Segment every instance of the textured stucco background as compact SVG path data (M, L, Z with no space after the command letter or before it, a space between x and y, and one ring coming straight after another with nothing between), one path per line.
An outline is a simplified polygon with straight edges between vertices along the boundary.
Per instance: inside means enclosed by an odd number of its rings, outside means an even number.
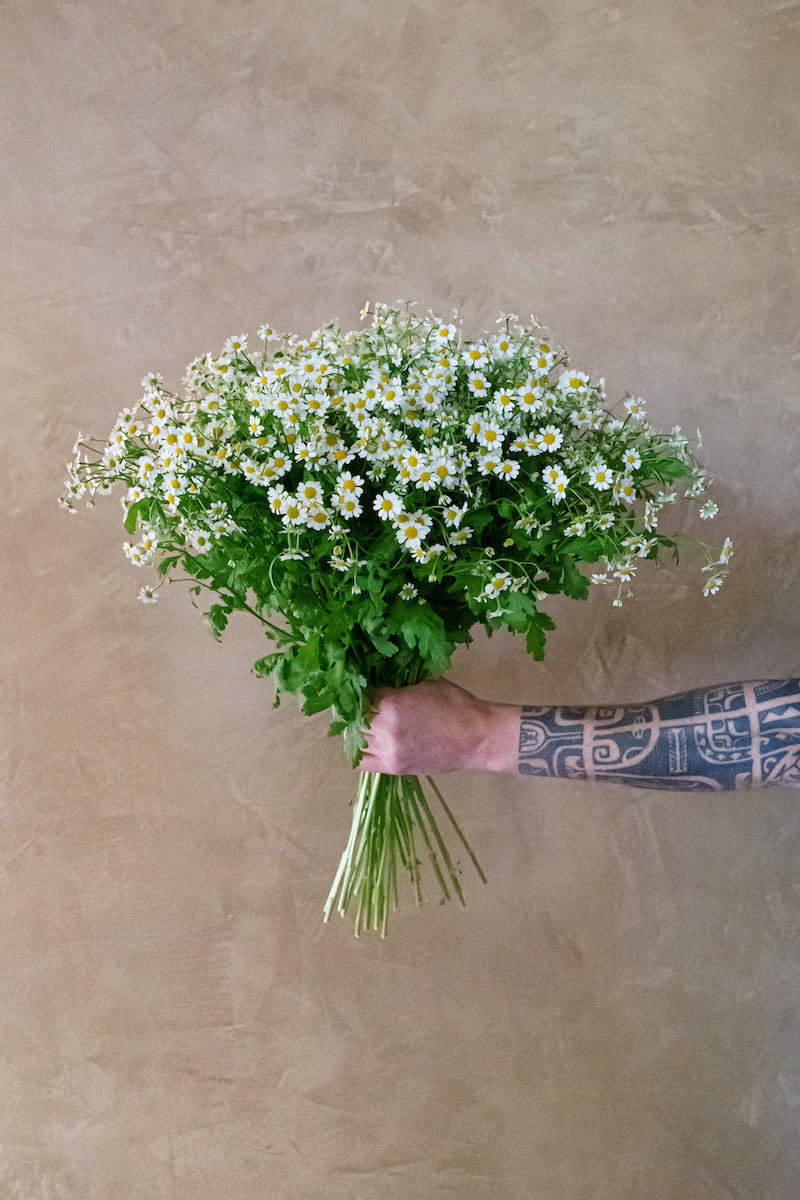
M800 816L797 793L782 789L704 797L487 776L451 776L444 785L490 878L486 888L465 871L468 908L405 906L385 943L319 917L347 831L354 779L320 718L306 719L248 672L265 643L244 620L217 646L177 586L153 609L135 601L144 578L124 561L118 501L73 518L56 508L76 430L105 435L149 368L177 387L187 361L265 320L299 334L334 316L354 326L365 299L411 299L444 315L457 306L477 334L503 309L537 316L615 400L627 389L646 398L656 424L700 428L721 511L712 532L737 544L731 577L716 600L702 600L693 563L643 578L622 610L602 590L583 605L557 603L547 662L536 665L512 638L480 639L457 658L452 678L489 697L534 703L640 700L711 682L798 673L798 201L800 6L780 0L570 0L539 6L508 0L305 0L90 0L0 3L2 72L2 524L4 613L0 943L0 1195L35 1200L779 1200L800 1195Z

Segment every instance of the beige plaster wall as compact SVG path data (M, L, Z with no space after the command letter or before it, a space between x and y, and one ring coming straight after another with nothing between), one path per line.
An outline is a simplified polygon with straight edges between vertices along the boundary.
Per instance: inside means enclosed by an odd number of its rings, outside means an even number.
M405 907L385 943L319 917L347 830L354 779L319 719L271 708L272 688L248 673L264 642L243 620L218 647L177 587L153 610L135 601L142 577L124 561L118 502L72 518L55 506L77 429L104 435L151 368L176 385L189 359L266 320L301 333L334 316L355 325L363 300L409 298L443 313L456 305L477 334L503 309L535 314L611 394L641 393L659 425L701 426L721 512L715 532L737 543L732 577L714 602L701 599L691 565L645 578L622 610L602 591L584 605L553 604L558 629L540 666L511 638L480 639L457 659L452 678L488 696L535 703L643 699L714 681L798 673L798 645L798 6L773 0L568 0L540 7L518 1L200 0L35 0L0 5L2 180L2 526L4 611L0 943L0 1195L38 1200L786 1200L800 1193L798 796L788 790L700 797L484 776L448 778L446 787L490 878L487 888L465 873L468 909Z

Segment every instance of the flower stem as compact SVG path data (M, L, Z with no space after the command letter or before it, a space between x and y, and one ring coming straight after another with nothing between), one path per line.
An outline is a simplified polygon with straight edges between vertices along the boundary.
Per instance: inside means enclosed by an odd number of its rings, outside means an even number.
M461 904L465 902L456 867L428 803L421 780L414 776L397 776L363 773L353 811L350 834L324 908L324 920L328 921L334 908L344 917L353 903L355 907L355 934L372 929L386 936L390 910L396 910L399 902L398 861L408 872L418 904L423 900L419 859L415 839L421 838L444 901L457 897ZM462 831L436 785L427 779L483 882L485 877Z

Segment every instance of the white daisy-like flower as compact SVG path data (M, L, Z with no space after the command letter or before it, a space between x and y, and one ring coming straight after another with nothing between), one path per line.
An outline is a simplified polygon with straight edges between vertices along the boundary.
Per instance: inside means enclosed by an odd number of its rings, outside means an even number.
M713 576L706 579L703 589L703 595L706 596L713 595L717 593L722 585L723 579L719 576Z
M618 478L613 485L613 491L615 496L619 499L628 504L632 504L637 498L636 492L632 480L626 477L624 478Z
M306 524L308 528L317 529L321 529L327 527L331 521L331 516L329 512L321 506L310 506L307 511L306 516Z
M397 538L401 545L413 550L420 547L422 539L426 536L430 529L431 525L430 519L425 517L421 512L412 514L403 514L409 518L397 526Z
M203 553L211 549L215 539L210 532L202 529L189 529L186 534L187 542L191 549L199 553Z
M212 369L220 375L224 377L232 378L234 373L232 367L232 356L224 355L219 358L211 361L210 365Z
M300 500L307 505L312 506L316 506L320 505L323 499L323 490L321 484L315 480L306 479L300 485L297 490L297 495Z
M505 387L495 391L490 400L490 407L500 414L507 420L512 416L517 407L517 397L515 389L510 387Z
M615 519L611 513L603 513L595 520L594 525L595 529L602 531L612 527Z
M432 337L432 342L437 345L448 343L456 337L456 327L451 324L443 324L438 326L433 332Z
M158 547L158 534L156 530L149 528L141 530L140 547L143 553L152 559Z
M264 474L265 478L279 478L285 474L290 468L292 464L288 458L283 454L279 452L270 457L264 465Z
M624 406L628 414L636 419L642 419L646 416L645 409L645 404L644 399L631 397L624 402Z
M493 337L490 341L492 356L496 361L505 361L512 357L514 353L514 346L512 341L508 334L503 334Z
M566 527L564 531L566 536L582 536L586 530L586 522L583 520L576 520Z
M489 382L487 376L480 372L471 372L467 381L468 387L471 393L475 396L484 396L489 394Z
M139 478L145 486L157 475L157 465L155 459L147 455L139 458L137 462L137 474Z
M373 505L375 511L381 519L397 518L402 512L402 504L396 493L387 491L379 494L376 498Z
M497 473L502 477L508 479L513 479L517 477L520 471L520 465L517 460L507 459L501 462Z
M529 379L522 386L517 389L516 395L519 406L523 411L532 412L538 412L543 406L544 389L533 379Z
M546 343L539 343L534 350L530 359L531 365L536 371L541 373L548 372L550 368L556 360L557 356L556 352Z
M558 380L558 387L560 391L576 394L585 394L590 388L590 381L588 375L580 372L570 371L567 370L562 373Z
M259 480L260 473L263 465L248 457L244 456L239 460L239 473L251 482L255 482Z
M247 335L241 334L229 337L223 348L223 357L234 357L245 352L247 347Z
M297 498L288 493L282 498L281 505L281 516L284 524L290 527L299 525L305 522L306 513L307 511L306 506Z
M362 495L364 486L364 481L360 476L351 474L350 472L343 472L339 477L336 486L336 491L344 495L349 495L357 498Z
M456 482L456 465L453 459L444 452L438 452L434 451L430 461L432 470L438 485L442 487L449 488L454 486Z
M429 491L439 483L434 470L432 464L426 463L416 471L413 477L414 482L424 490Z
M489 360L489 352L487 347L482 344L473 344L462 349L462 360L470 369L475 370L485 366Z
M424 464L424 459L421 453L412 447L410 448L405 448L398 453L397 458L397 464L401 471L406 473L408 478L413 478L417 470L421 468Z
M409 601L417 597L418 593L417 589L412 583L407 583L402 586L399 592L400 598L406 601Z
M629 448L623 453L622 460L624 467L629 471L638 470L641 466L641 457L637 450L633 448Z
M443 509L443 518L447 526L454 527L458 527L467 511L467 505L460 506L450 505Z
M707 489L708 478L703 474L699 474L694 477L692 484L684 491L684 497L695 497L704 493Z
M456 546L464 544L470 540L474 532L472 528L468 526L462 526L449 535L448 541L451 546Z
M477 467L480 474L485 475L498 474L501 466L502 460L497 454L492 451L482 449L478 456Z
M268 503L273 513L280 514L283 512L283 506L285 501L288 497L287 491L283 484L277 484L268 488L267 495Z
M559 467L555 466L547 469L541 473L544 481L546 489L552 500L557 503L566 497L569 479L565 472Z
M157 396L163 385L163 378L161 374L156 372L149 372L142 380L140 386L148 393Z
M570 415L570 422L577 428L587 428L592 425L593 413L589 407L585 406L577 410L573 411Z
M126 543L123 546L123 551L130 562L137 566L142 566L146 565L151 561L152 555L147 555L138 544Z
M444 395L448 391L455 386L456 378L456 374L454 369L443 365L439 365L431 370L428 377L431 384L435 386L440 395Z
M350 494L344 494L336 493L331 497L331 502L337 511L343 516L350 519L357 518L362 514L363 510L358 498Z
M593 584L606 584L610 582L608 575L609 574L602 572L591 574L590 579Z
M483 417L479 414L474 414L467 420L466 433L467 438L471 441L477 441L480 437L483 427Z
M152 604L157 602L158 597L155 589L149 586L145 586L140 589L137 597L140 602Z
M537 433L532 433L527 438L521 439L524 452L530 456L537 456L545 452L545 447L541 439Z
M612 473L606 464L599 460L588 472L589 484L598 491L610 489L613 482L613 477Z
M499 450L503 442L503 434L499 425L491 422L485 422L483 425L477 440L481 446L493 451Z
M496 572L488 582L479 597L479 599L492 599L508 588L512 582L512 576L507 572L502 570Z
M708 501L699 508L699 514L702 519L711 519L716 516L719 510L717 504L712 501Z
M564 438L562 431L553 425L548 425L538 431L537 437L537 441L539 445L545 452L557 450L563 443Z
M381 382L381 402L385 408L391 413L396 411L403 403L405 398L400 381L395 379Z
M733 545L731 537L726 537L724 541L718 562L720 564L725 564L729 562L733 553Z

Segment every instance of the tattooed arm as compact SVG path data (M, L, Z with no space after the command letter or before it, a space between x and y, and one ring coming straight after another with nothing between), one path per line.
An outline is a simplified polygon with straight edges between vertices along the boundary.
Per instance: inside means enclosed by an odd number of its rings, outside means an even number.
M543 707L498 704L481 700L446 680L431 681L408 688L378 692L361 769L388 773L429 774L459 770L492 770L542 776L611 781L633 786L684 791L729 790L778 783L800 788L800 678L724 684L685 692L643 704Z

